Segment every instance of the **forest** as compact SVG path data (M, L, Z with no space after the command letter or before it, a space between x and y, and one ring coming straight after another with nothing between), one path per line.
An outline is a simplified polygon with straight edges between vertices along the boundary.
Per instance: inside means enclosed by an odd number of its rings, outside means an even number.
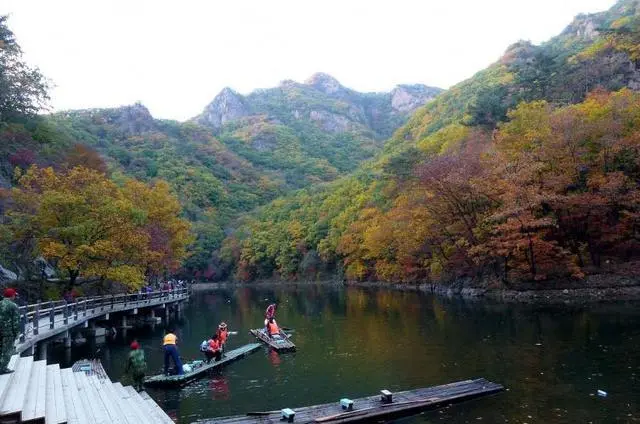
M638 158L640 96L632 89L638 87L639 10L637 1L621 1L605 13L578 16L565 32L539 47L523 41L512 45L497 63L445 92L417 112L385 143L385 152L350 176L323 187L315 187L275 201L243 220L236 233L225 240L219 254L219 267L239 279L247 281L264 278L321 279L336 275L343 280L423 283L449 283L461 280L494 287L541 286L543 282L564 279L581 280L591 274L632 275L637 266L638 218ZM601 31L587 35L583 29L595 24Z
M620 0L609 11L579 16L559 35L540 45L518 40L494 64L445 91L425 86L399 86L395 89L418 94L426 104L414 111L393 109L392 93L356 93L323 73L302 84L286 80L277 87L242 96L226 88L199 116L186 122L154 119L142 104L112 108L40 113L47 103L50 81L22 60L22 52L4 17L0 18L0 220L0 263L25 279L39 278L43 258L71 285L86 281L118 281L135 288L145 279L179 275L205 280L251 281L260 279L365 281L448 284L459 280L490 287L537 287L558 280L582 281L591 275L630 276L637 270L640 115L640 8L638 0ZM233 105L236 118L225 122L216 112Z

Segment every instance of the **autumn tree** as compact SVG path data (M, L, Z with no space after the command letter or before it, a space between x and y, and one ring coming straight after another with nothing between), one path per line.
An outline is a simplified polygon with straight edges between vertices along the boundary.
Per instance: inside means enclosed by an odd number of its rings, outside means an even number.
M154 188L144 187L141 183L129 182L125 190L119 187L102 173L92 169L77 167L58 174L51 168L38 168L33 166L19 179L19 186L12 190L13 205L9 213L10 224L18 238L35 240L39 253L56 265L68 275L70 287L77 284L80 276L86 281L93 279L103 279L121 282L131 287L138 287L144 280L145 272L150 268L156 270L173 268L185 255L185 248L188 241L188 226L178 216L180 209L176 199L170 194L165 184L159 183Z

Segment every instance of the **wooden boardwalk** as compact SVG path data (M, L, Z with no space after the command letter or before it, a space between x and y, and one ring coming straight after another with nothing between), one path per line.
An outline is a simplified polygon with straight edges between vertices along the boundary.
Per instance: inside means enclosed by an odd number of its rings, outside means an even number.
M382 403L380 394L358 399L353 399L353 410L347 411L342 409L339 398L332 403L306 407L296 408L283 404L282 408L291 408L295 413L294 422L301 423L327 423L334 424L361 421L377 421L393 419L415 414L423 410L436 409L451 404L499 392L504 390L503 386L482 379L468 380L437 386L393 393L391 403ZM198 423L214 424L282 424L282 410L275 411L255 411L239 416L216 418L198 421Z
M125 387L118 383L112 383L109 377L99 378L99 373L73 372L71 368L61 369L58 364L47 365L46 361L34 361L32 356L20 357L14 354L8 366L14 372L0 375L0 423L84 424L103 424L111 423L132 424L159 423L172 424L170 417L145 393L138 393L130 386Z
M266 344L276 351L281 352L295 351L296 347L294 343L290 340L290 336L287 336L286 338L279 335L272 337L267 336L263 329L254 329L249 331L253 335L259 340Z
M112 313L129 312L137 313L138 309L160 307L170 305L188 299L189 294L187 288L170 291L161 291L143 294L115 295L86 298L80 298L73 302L69 303L63 301L47 302L23 306L19 308L21 316L21 332L15 346L18 354L35 347L37 343L60 335L80 325L87 325L88 321L102 318Z
M210 371L222 368L231 363L242 358L259 349L261 345L258 343L251 343L225 353L225 356L219 361L213 361L208 364L204 362L200 364L199 361L195 364L191 364L194 368L191 372L180 375L176 375L166 376L163 374L156 375L145 379L144 385L151 387L181 387L205 375Z

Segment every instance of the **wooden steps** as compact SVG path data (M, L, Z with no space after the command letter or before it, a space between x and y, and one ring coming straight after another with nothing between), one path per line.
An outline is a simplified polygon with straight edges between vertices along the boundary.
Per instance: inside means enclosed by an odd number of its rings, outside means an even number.
M47 369L46 360L34 361L31 368L30 377L27 388L26 395L23 399L21 415L21 420L24 422L44 423L45 415L46 385Z
M51 424L63 424L67 422L67 417L60 368L58 364L47 365L46 384L46 399L45 422Z
M173 420L160 408L146 392L141 392L140 397L144 400L147 405L147 407L154 411L155 415L161 420L155 422L168 424L172 424ZM136 391L131 386L127 386L127 390L132 391L130 390Z
M12 380L14 373L9 373L0 375L0 404L1 406L7 394L10 386L10 381ZM8 365L8 369L15 371L16 366L19 359L19 355L13 355L10 360Z
M118 424L173 423L166 413L144 392L144 397L129 386L125 387L118 383L112 383L107 376L88 375L83 372L75 372L70 368L61 369L58 364L47 365L45 361L34 361L32 357L20 357L13 355L8 367L15 372L0 375L0 422L56 424Z
M25 357L19 359L16 365L16 368L10 380L10 387L8 387L7 392L0 407L0 416L7 416L20 415L23 405L27 390L28 384L30 380L31 370L33 363L33 357Z

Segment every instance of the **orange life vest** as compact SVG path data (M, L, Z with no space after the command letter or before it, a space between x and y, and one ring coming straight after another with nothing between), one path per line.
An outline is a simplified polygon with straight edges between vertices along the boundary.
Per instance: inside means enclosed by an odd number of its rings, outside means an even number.
M226 330L218 330L218 337L221 343L221 344L225 344L228 337L228 330L224 329Z
M220 340L216 340L210 339L209 342L209 348L210 350L215 352L219 350L220 350L221 346Z
M268 326L268 331L270 335L275 334L279 334L279 329L275 321L271 322L269 322L267 328Z

